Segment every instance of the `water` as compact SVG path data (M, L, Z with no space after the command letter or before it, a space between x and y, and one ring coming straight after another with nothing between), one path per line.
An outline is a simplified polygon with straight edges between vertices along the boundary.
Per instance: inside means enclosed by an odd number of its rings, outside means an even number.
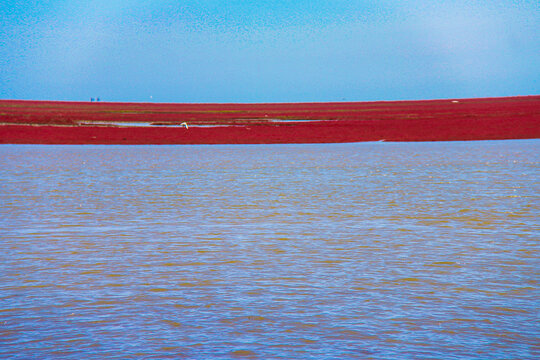
M210 146L0 146L0 358L48 359L157 358L218 359L249 358L272 359L532 359L540 356L538 216L540 140L514 141L300 145Z

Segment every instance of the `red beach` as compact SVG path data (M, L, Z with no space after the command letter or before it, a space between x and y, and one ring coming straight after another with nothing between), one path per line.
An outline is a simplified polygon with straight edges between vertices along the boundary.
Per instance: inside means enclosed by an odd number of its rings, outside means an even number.
M523 139L540 137L540 95L519 97L406 101L315 103L233 104L167 104L145 103L71 102L0 100L0 143L10 144L252 144L275 143L328 143L374 141L433 141Z

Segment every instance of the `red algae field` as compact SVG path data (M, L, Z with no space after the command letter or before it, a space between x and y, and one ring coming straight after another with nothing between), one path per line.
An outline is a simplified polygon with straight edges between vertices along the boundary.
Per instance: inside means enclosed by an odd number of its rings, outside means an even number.
M312 103L232 104L166 104L142 103L73 102L0 100L0 143L7 144L241 144L300 143L331 143L373 141L439 141L517 139L540 138L540 96L416 101Z

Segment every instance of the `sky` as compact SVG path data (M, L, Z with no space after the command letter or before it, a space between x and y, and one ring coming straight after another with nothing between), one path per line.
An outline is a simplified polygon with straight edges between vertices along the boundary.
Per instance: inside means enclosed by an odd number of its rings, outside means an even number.
M523 0L455 1L429 0L378 0L368 1L346 0L187 0L179 1L159 0L39 0L1 0L0 5L0 99L20 99L86 101L98 97L103 101L221 103L350 101L435 99L529 95L540 95L540 2Z

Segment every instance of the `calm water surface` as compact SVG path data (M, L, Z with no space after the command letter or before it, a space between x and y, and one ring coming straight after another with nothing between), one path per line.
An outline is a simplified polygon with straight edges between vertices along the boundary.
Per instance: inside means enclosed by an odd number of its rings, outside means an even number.
M139 358L233 359L238 358L286 359L532 359L540 357L539 272L540 140L519 141L222 146L0 146L0 358L70 359Z

